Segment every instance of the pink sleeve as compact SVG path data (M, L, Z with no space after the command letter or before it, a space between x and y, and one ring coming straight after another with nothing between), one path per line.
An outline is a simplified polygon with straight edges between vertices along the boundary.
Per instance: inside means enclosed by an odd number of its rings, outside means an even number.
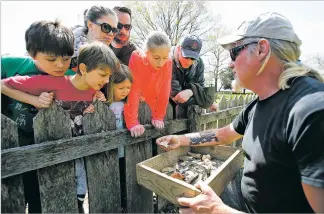
M155 120L164 120L164 119L169 101L170 92L171 88L172 68L172 60L170 60L166 63L168 63L167 70L165 71L166 73L165 77L164 75L163 83L160 90L159 91L158 99L155 106L156 110L155 114L153 110L152 115L152 119Z
M136 60L140 60L140 58L133 53L130 59L129 63L129 67L132 73L133 77L133 82L130 93L127 99L127 103L125 103L124 110L124 116L127 128L130 129L135 126L139 124L138 117L138 111L140 95L141 94L140 85L137 79L140 77L137 77L138 71L135 69L138 69L136 65Z
M34 76L16 76L4 79L2 81L5 85L13 89L19 90L33 95L39 95L43 92L51 91L49 90L54 88L51 87L52 84L48 75L36 75Z

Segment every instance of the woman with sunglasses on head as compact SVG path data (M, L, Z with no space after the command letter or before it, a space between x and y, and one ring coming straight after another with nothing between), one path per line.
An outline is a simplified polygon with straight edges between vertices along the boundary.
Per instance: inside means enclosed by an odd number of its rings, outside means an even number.
M99 6L95 5L89 9L84 11L84 26L76 28L73 32L75 37L75 56L77 56L79 48L84 44L93 41L100 41L109 46L112 41L116 35L119 31L117 27L118 19L115 12L107 7Z
M133 84L127 102L124 107L124 116L127 127L133 137L137 137L143 134L145 130L143 125L140 124L138 120L138 108L141 95L142 96L151 109L152 117L152 124L156 129L164 129L164 117L165 117L171 88L172 66L172 61L169 55L171 44L170 40L164 32L154 31L149 34L145 43L145 52L135 51L132 54L129 63L129 67L133 76Z

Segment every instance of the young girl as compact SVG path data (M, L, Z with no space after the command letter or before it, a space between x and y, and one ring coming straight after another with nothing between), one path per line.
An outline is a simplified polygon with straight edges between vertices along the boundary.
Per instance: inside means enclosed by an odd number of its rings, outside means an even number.
M15 95L17 90L25 92L34 95L39 95L43 92L48 92L53 93L56 103L61 106L70 113L71 119L72 136L79 136L83 134L82 123L83 114L87 107L93 102L93 98L104 85L109 82L109 78L120 66L119 62L110 48L101 42L92 42L81 47L78 59L77 73L72 76L56 77L48 75L22 76L16 76L2 80L1 83L1 92L6 95L15 99ZM83 212L82 207L87 188L86 177L83 159L77 159L75 162L78 201L80 212ZM100 101L105 101L104 97L98 95Z
M120 70L119 70L112 75L111 80L106 86L104 89L106 91L103 93L107 94L107 101L109 105L109 107L114 113L116 117L116 127L117 129L121 129L125 128L124 124L123 113L124 109L124 105L127 101L127 96L129 95L131 87L133 82L133 78L131 73L129 69L126 65L121 64ZM119 150L119 156L120 158L124 157L124 147L120 146L118 150Z
M152 122L153 126L159 129L164 128L164 116L165 118L171 88L172 66L172 61L169 55L171 43L167 35L163 32L153 31L155 32L150 33L145 43L145 54L138 51L134 51L130 59L129 66L130 69L134 78L134 82L131 89L128 100L124 108L124 114L127 128L130 130L132 136L135 137L142 135L145 131L144 126L139 123L138 118L138 108L140 97L142 96L151 109L152 115Z

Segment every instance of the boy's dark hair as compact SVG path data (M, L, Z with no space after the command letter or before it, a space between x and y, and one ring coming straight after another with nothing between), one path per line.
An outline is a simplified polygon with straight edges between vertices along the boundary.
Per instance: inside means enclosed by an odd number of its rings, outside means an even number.
M104 92L103 92L107 98L108 105L109 103L110 105L113 101L113 88L114 84L118 84L126 80L129 80L132 84L133 82L133 77L127 65L121 64L120 69L112 74L112 75L108 84L106 84L104 88ZM127 102L127 96L124 101Z
M109 8L101 6L95 5L90 8L91 9L86 9L84 12L84 23L85 29L84 33L87 34L88 32L88 27L87 23L90 19L91 22L95 22L103 16L107 15L111 15L116 16L115 12Z
M35 57L38 52L50 54L54 54L56 56L72 56L74 52L74 36L72 31L68 27L64 26L57 20L53 21L55 22L42 20L41 21L37 21L30 25L30 27L26 30L25 35L26 49L31 56Z
M87 66L87 72L89 72L93 70L98 68L100 69L104 69L108 68L110 69L112 73L120 69L120 65L119 61L112 50L106 45L101 42L97 41L95 41L84 45L80 47L79 51L79 55L77 61L78 66L77 71L78 74L81 74L79 67L80 64L83 63Z
M121 12L129 14L130 18L132 18L132 16L131 9L130 9L126 7L122 7L116 6L112 9L116 12Z

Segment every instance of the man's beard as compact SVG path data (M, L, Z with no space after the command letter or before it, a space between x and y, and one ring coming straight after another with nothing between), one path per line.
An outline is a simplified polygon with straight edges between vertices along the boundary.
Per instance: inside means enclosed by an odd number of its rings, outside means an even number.
M127 44L129 39L129 36L128 39L123 41L124 40L119 40L121 39L117 38L117 36L115 36L114 41L118 44L122 45L123 46Z
M232 88L233 91L236 92L240 92L243 88L243 87L240 81L238 80L240 79L235 78L232 82L231 84Z

